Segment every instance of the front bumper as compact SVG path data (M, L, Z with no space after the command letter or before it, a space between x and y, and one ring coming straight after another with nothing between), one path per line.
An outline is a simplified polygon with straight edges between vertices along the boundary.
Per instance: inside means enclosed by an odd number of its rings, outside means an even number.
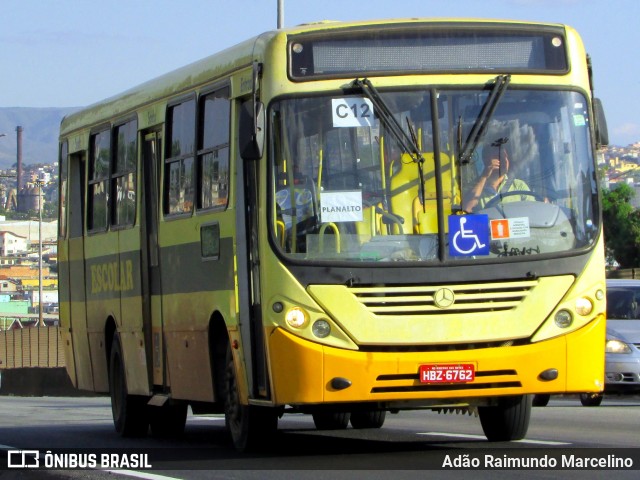
M522 346L431 352L365 352L340 349L321 345L295 336L280 328L273 329L268 338L274 404L279 405L297 405L327 403L379 402L391 405L405 402L409 405L483 404L482 398L506 395L519 395L533 393L575 393L603 391L604 385L605 318L599 316L583 328L564 336ZM420 382L418 372L421 364L475 364L476 378L470 383L426 384ZM339 390L331 387L334 378L344 378L352 384L347 388ZM556 369L558 373L554 380L543 380L539 374L550 369Z

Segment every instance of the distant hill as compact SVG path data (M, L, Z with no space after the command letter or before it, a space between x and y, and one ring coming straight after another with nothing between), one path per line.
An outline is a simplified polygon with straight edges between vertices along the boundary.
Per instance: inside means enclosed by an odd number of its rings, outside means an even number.
M22 155L24 164L43 163L51 164L57 161L58 139L60 122L64 116L79 109L77 108L35 108L13 107L0 107L0 135L5 134L0 140L0 169L7 169L17 162L17 140L16 127L21 125L23 129L22 138Z

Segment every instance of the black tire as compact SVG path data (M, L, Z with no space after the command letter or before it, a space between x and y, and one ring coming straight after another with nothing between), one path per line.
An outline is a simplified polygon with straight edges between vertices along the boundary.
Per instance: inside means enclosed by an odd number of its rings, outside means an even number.
M319 430L341 430L347 428L350 420L351 412L316 412L312 414L315 426Z
M584 393L580 395L580 401L583 406L593 407L600 406L604 397L604 393Z
M151 432L154 437L161 438L172 438L181 436L184 432L186 421L188 408L187 404L175 404L171 405L165 405L161 407L149 407L149 416Z
M535 394L533 398L532 406L537 407L542 407L547 406L550 400L551 395L549 394Z
M109 381L112 411L115 429L117 433L124 437L139 437L146 436L149 428L149 424L148 413L146 404L148 400L146 397L129 395L127 389L123 355L118 335L115 333L113 339L110 358L109 371Z
M378 411L366 411L352 412L350 418L351 425L355 429L369 429L373 428L377 429L382 427L384 424L386 416L386 410L380 410Z
M268 441L276 432L278 421L278 411L273 408L244 405L240 403L235 366L230 348L227 352L224 385L224 402L225 424L235 448L239 451L249 451L270 445Z
M490 442L519 440L525 438L528 428L530 419L532 403L531 395L500 397L498 400L498 405L489 407L478 407L479 415L483 431Z

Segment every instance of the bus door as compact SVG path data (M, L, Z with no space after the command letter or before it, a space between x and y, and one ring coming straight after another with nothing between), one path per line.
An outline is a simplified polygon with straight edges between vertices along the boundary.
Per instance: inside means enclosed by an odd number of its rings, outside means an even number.
M143 138L141 195L142 203L140 210L141 219L140 223L141 247L141 282L143 305L143 328L145 336L145 343L152 347L147 349L147 365L151 365L153 384L167 386L166 370L164 358L165 353L161 294L162 290L161 286L158 235L159 201L159 182L160 154L162 146L161 132L145 132Z
M69 274L68 283L69 300L70 336L71 346L74 353L73 359L77 384L77 388L93 391L97 386L93 382L92 364L84 360L90 357L89 339L87 328L86 292L84 237L84 225L85 171L86 165L84 152L71 154L69 158L69 188L68 221L69 230L68 253Z
M260 161L237 159L237 202L237 248L240 330L249 386L249 398L266 399L270 398L264 330L262 321L259 267L259 242L258 235L259 219L258 210Z

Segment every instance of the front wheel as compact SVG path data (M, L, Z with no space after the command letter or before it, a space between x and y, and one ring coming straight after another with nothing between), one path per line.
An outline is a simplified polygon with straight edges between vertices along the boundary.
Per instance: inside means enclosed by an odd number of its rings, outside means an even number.
M584 393L580 395L580 400L582 405L591 407L594 406L599 406L602 402L604 395L603 393Z
M254 450L262 445L267 445L266 440L276 432L278 420L278 411L272 408L240 404L237 376L232 354L230 348L227 352L224 385L224 401L225 425L231 436L232 441L236 449L240 451Z
M487 439L492 442L499 441L506 441L519 440L524 438L527 432L530 420L532 401L531 395L520 396L500 397L496 406L484 407L479 407L478 411L482 427Z
M350 420L351 424L354 429L378 429L382 427L385 421L386 415L386 410L380 410L378 411L372 411L352 412Z
M127 391L124 363L124 359L120 342L117 332L113 336L109 367L109 381L112 411L115 428L118 434L124 437L141 437L147 434L149 427L149 422L146 401L145 397L129 395Z
M339 430L346 429L349 423L351 414L348 412L314 412L312 415L315 426L319 430Z

